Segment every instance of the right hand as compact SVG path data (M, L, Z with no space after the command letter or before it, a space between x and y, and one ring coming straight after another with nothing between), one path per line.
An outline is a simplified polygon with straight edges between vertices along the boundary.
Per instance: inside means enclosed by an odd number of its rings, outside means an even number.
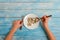
M48 23L49 17L47 17L46 15L41 18L43 19L41 19L43 24L44 24Z
M48 28L48 24L49 16L48 18L45 14L45 16L43 16L41 20L42 20L42 23L44 28Z

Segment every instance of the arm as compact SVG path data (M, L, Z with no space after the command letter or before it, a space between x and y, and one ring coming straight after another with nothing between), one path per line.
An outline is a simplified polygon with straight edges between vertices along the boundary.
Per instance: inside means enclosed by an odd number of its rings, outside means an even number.
M13 25L13 26L9 33L6 37L5 40L12 40L13 36L17 29L21 27L22 25L22 21L18 20L14 22Z
M45 16L42 17L42 22L44 27L43 28L45 29L46 33L48 36L49 40L56 40L54 36L50 30L49 31L48 25L48 21L49 17Z

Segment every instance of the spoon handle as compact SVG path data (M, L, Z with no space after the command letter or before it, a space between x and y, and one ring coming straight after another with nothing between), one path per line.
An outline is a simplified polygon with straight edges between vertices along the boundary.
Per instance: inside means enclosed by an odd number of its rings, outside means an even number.
M52 17L52 15L48 15L47 17ZM43 18L38 18L41 19Z
M46 16L48 17L52 17L52 15L48 15L50 16Z
M24 18L24 17L23 15L22 18L22 22ZM22 26L21 25L20 30L22 30Z

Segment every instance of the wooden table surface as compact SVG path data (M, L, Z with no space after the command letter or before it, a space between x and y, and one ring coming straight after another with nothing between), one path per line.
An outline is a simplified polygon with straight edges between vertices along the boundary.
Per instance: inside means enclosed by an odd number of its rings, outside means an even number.
M37 16L42 17L44 15L52 15L51 19L49 21L49 27L52 32L56 38L56 40L60 40L60 0L0 0L0 40L4 40L5 37L11 28L12 26L12 22L15 20L19 20L23 18L21 17L31 13L34 14L39 15ZM29 30L23 26L22 30L20 30L18 29L14 35L13 40L48 40L45 33L44 34L44 29L43 31L41 24L39 27L33 30Z

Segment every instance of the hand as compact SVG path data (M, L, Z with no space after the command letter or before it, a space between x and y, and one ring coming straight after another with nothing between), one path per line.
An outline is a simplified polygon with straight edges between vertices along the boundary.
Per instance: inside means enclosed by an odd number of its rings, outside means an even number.
M49 17L47 16L43 16L42 18L42 22L44 27L42 28L44 28L49 40L56 40L54 36L48 27L48 23Z
M23 20L17 20L13 22L13 28L17 29L21 27L22 27L23 23Z
M46 15L42 17L42 23L44 24L48 23L49 17L47 17Z
M23 21L21 20L17 20L13 22L13 26L9 33L6 37L5 40L9 40L7 39L12 40L13 36L17 29L23 25Z
M48 18L45 14L45 16L43 16L41 20L42 20L43 28L45 28L43 29L48 28L48 24L49 16Z

